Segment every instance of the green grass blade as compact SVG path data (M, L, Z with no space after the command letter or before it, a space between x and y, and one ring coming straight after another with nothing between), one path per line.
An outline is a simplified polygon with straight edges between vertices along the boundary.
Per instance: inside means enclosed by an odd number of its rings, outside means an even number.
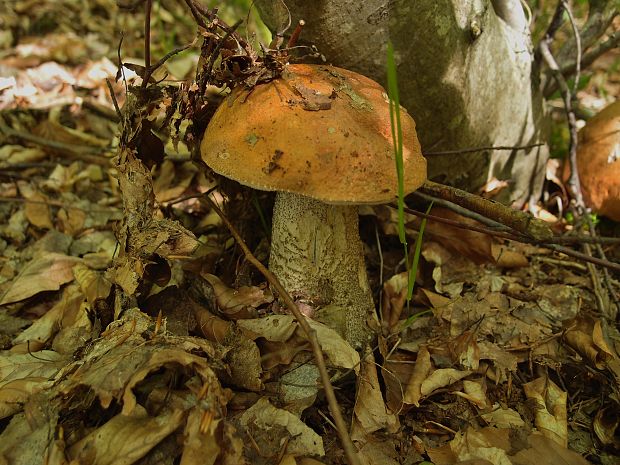
M392 43L388 41L387 50L387 76L390 116L391 128L394 150L396 165L398 184L398 230L400 242L404 245L406 255L407 253L404 219L404 179L403 156L403 145L400 112L400 105L397 78L396 66L394 56L394 49Z
M427 219L423 218L420 226L419 233L416 239L412 265L410 269L409 268L408 282L407 303L411 300L413 294L413 290L419 262L419 258L421 254L421 247ZM426 213L428 214L433 206L432 201L427 209Z

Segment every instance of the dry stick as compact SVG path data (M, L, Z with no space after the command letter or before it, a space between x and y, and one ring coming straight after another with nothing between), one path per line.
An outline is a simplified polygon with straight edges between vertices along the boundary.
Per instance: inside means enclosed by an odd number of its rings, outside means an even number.
M620 44L620 31L616 31L611 34L607 40L592 48L582 56L580 67L583 69L590 65L602 55L613 48L617 48ZM576 67L576 62L570 62L561 66L561 71L563 75L568 76Z
M206 16L210 15L210 13L207 9L208 14L204 14L206 12L201 12L198 7L193 1L189 0L184 0L190 11L194 19L199 26L207 30L207 25L203 18L203 14Z
M270 271L254 256L232 224L212 199L207 196L203 196L214 210L220 217L242 250L247 260L259 270L284 301L290 312L294 315L309 341L311 345L317 366L319 370L326 397L344 450L350 465L359 465L354 446L348 434L346 425L342 416L327 370L320 345L315 332L309 325L288 293L280 283L276 276Z
M455 212L462 216L475 220L487 226L487 228L478 227L474 225L466 225L456 221L417 211L406 207L405 211L409 213L464 229L468 229L500 238L517 241L521 240L520 236L514 236L514 230L507 226L492 219L487 218L451 202L416 191L411 194L432 203L438 206L442 206ZM545 241L545 244L572 244L576 243L580 244L587 243L594 244L613 245L620 244L620 238L612 237L581 235L574 235L570 236L556 236ZM395 204L391 204L391 208L396 208Z
M569 147L569 156L570 174L568 186L575 203L576 217L584 217L588 225L588 229L593 233L594 227L584 201L578 173L577 148L578 141L576 119L572 106L572 102L575 90L571 91L549 47L549 40L542 40L539 46L540 53L550 70L561 92L564 104L570 132ZM603 288L601 284L601 279L591 261L588 262L588 269L594 289L598 310L607 317L614 317L613 312L607 311L607 306L602 298ZM579 32L574 23L574 19L566 0L561 0L559 9L566 11L573 27L577 48L577 63L581 62ZM592 256L590 244L583 244L585 255ZM613 288L608 287L607 292L611 295L615 294ZM577 68L576 80L579 76L579 68ZM611 281L606 280L606 284Z
M575 39L576 50L575 71L574 81L573 85L572 94L573 98L577 93L581 70L582 51L580 34L573 15L571 8L566 0L562 0L563 7L567 13L573 32Z
M542 242L553 238L553 233L547 224L543 221L521 211L513 209L497 202L490 200L481 197L453 187L440 184L430 181L426 181L420 189L423 193L446 200L466 208L512 228L520 233Z
M142 87L146 88L150 77L152 73L151 67L150 46L150 25L152 4L152 0L146 0L145 5L145 17L144 28L145 38L144 49L145 71L143 78Z
M607 292L614 302L616 308L613 311L611 305L606 305L602 298L603 292L603 287L599 276L596 269L592 264L588 264L588 268L590 272L595 290L599 290L595 294L598 306L602 313L611 320L615 321L619 305L607 268L602 269L603 277ZM578 84L580 77L582 59L581 40L575 20L569 5L566 0L562 0L564 7L568 14L575 38L576 49L575 70L574 82L571 99L575 96L578 89ZM586 214L586 220L588 224L588 230L592 236L596 236L596 230L594 225L590 216ZM596 249L601 259L606 259L605 253L600 245L595 245ZM589 244L583 244L584 251L589 255L593 255Z
M464 229L488 235L502 239L520 241L521 237L508 232L485 228L485 227L462 223L456 220L445 218L415 210L407 207L403 207L405 212L433 221L449 225L460 229ZM393 203L390 208L397 208Z
M430 196L418 191L416 191L411 194L422 199L429 203L433 202L434 206L440 206L448 209L460 215L474 220L490 228L494 231L512 232L513 230L507 226L497 222L482 215L448 201L436 197Z
M578 252L571 249L554 243L559 238L555 237L547 241L541 241L533 239L524 235L516 234L511 234L473 225L460 223L457 221L444 218L429 214L406 207L403 210L408 213L452 226L457 228L470 230L503 239L540 246L578 259L620 272L620 264L610 261L606 259L602 259ZM590 238L591 240L586 242L595 242L595 238Z
M582 28L580 38L583 49L588 49L594 45L596 41L611 26L614 17L618 15L617 7L614 7L613 2L617 4L617 0L599 0L595 1L591 1L588 13L588 18ZM575 45L568 40L561 48L558 52L560 67L566 75L564 62L572 61L572 70L575 66L572 56ZM544 76L543 92L545 97L552 95L558 88L556 81L549 75Z
M444 151L438 151L424 152L423 155L426 156L431 156L446 155L459 154L472 153L480 151L489 150L526 150L544 145L543 143L537 143L521 146L486 146L476 147L464 149L460 149Z
M0 132L8 137L14 137L38 145L63 152L63 156L70 159L83 161L89 163L96 164L104 167L109 166L109 159L99 156L91 155L95 153L102 153L103 149L83 145L71 144L66 144L61 142L50 140L28 133L16 130L11 128L6 125L0 116Z
M542 58L543 58L549 68L561 91L569 126L570 135L569 146L569 161L571 174L568 183L569 189L576 203L579 215L585 211L577 167L577 129L576 118L572 106L572 94L564 77L562 74L558 65L550 50L549 46L552 39L546 35L540 43L538 49ZM556 12L564 12L566 5L562 0L558 5Z
M562 236L558 236L553 238L553 240L548 241L548 243L567 244L579 244L586 243L608 245L615 245L620 244L620 237L594 236L584 235L580 235Z

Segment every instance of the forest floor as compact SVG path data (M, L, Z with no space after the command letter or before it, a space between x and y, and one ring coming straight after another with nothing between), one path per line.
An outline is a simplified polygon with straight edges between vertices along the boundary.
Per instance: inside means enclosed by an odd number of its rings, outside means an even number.
M116 79L117 16L106 14L115 4L102 0L76 9L73 2L41 2L31 11L0 11L0 17L23 35L1 36L0 71L0 464L318 464L347 463L319 379L310 346L296 319L281 308L264 277L245 258L223 222L203 196L221 205L258 260L267 263L271 196L222 183L195 163L183 141L155 129L171 110L165 92L149 109L139 133L143 153L134 159L124 151L121 122L109 96L111 89L121 107L126 99L125 82ZM388 205L362 209L360 223L370 281L379 310L376 346L358 354L332 328L313 322L360 464L465 464L566 465L620 463L620 334L617 323L618 274L537 245L512 242L430 219L426 225L413 300L405 303L408 277L398 236L396 210ZM611 50L579 97L591 108L600 108L620 86L604 72L619 56ZM196 69L196 55L180 55L166 64L167 82L174 86ZM548 203L539 212L558 236L579 237ZM433 215L469 226L479 224L441 207L432 209ZM414 244L420 220L412 214L406 216L408 243ZM620 241L611 239L603 246L610 260L620 261ZM562 188L550 165L547 191L555 196ZM599 226L609 236L620 237L618 226L604 220ZM140 30L141 15L127 16L124 28ZM174 15L161 7L161 28L174 23ZM34 35L32 24L52 22L55 28ZM128 83L139 82L128 66L124 70ZM141 45L128 35L124 40L137 50Z

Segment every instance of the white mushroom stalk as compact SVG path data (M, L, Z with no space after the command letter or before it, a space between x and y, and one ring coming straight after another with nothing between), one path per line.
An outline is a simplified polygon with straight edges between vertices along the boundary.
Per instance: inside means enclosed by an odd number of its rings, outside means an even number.
M333 205L295 194L287 193L277 193L273 217L271 252L269 266L285 288L302 307L307 305L316 312L313 316L339 332L356 348L360 348L369 342L371 335L367 322L370 318L374 318L375 307L367 277L362 243L359 236L357 206Z

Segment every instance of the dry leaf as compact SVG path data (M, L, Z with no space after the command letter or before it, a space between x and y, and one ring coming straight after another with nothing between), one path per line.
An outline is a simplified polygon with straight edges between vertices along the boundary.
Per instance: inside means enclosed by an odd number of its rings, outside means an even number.
M359 372L359 366L360 360L359 353L334 330L314 320L307 319L308 323L316 333L319 344L331 365L338 368L353 369L356 373ZM301 327L298 330L301 336Z
M385 396L387 405L391 412L399 414L405 409L405 405L403 401L404 391L412 375L414 367L414 358L412 354L400 351L394 351L381 367L381 374L386 387L386 391Z
M492 251L492 257L497 265L504 268L514 268L527 267L529 264L527 257L521 253L501 244L493 243L491 247Z
M276 342L285 342L289 340L295 332L297 328L297 323L294 317L290 315L273 315L262 318L237 321L237 325L241 328L248 337L254 340L260 337L264 338L269 341Z
M564 335L565 341L585 359L589 361L599 370L604 370L608 362L613 358L613 353L607 344L603 335L601 324L600 320L595 321L589 318L584 317L580 317L566 323L567 330Z
M378 379L376 363L372 351L367 350L363 358L362 363L361 372L358 381L358 388L355 401L351 438L355 441L360 441L367 440L368 435L380 429L394 430L398 424L398 417L387 410Z
M29 343L38 342L42 344L48 343L60 328L63 321L66 315L76 315L85 297L77 285L71 284L65 288L59 301L42 316L36 320L32 325L16 337L13 341L14 344ZM66 321L70 325L71 316Z
M527 398L535 403L536 407L535 414L535 426L544 436L552 440L566 448L568 443L567 416L566 406L567 398L567 393L563 391L552 381L546 377L540 377L532 381L523 385L524 390Z
M478 264L495 262L492 252L493 237L491 236L467 229L457 227L429 219L427 222L425 232L425 238L439 242L454 254L467 257ZM470 218L465 217L446 208L436 207L432 211L433 215L442 218L457 222L463 225L470 225L479 227L483 227L482 224Z
M577 453L561 446L551 439L537 433L531 433L528 438L528 447L520 451L513 456L513 465L590 465L590 463Z
M463 392L454 392L454 394L466 399L477 407L482 410L488 408L489 402L486 396L486 387L484 379L477 381L463 380Z
M491 428L485 428L481 431L477 431L470 427L463 433L457 433L454 439L447 444L437 449L429 449L426 451L435 465L454 465L462 463L466 463L469 465L513 465L507 453L511 448L509 436L510 429L502 430Z
M179 465L213 465L216 461L221 450L216 438L216 431L221 419L214 419L211 413L196 405L190 412L185 425L182 457Z
M201 275L213 286L216 298L216 301L221 312L229 318L234 320L241 319L255 318L258 314L256 310L259 306L269 303L273 301L273 297L269 291L255 286L244 286L238 289L232 289L227 286L215 275L205 273Z
M95 271L80 263L74 265L73 272L76 280L86 297L88 302L92 305L98 300L107 298L111 290L112 284L109 280L106 279L103 272Z
M157 202L164 203L178 198L185 192L190 185L196 173L196 168L192 162L186 162L176 166L171 160L164 160L159 169L159 173L154 177L153 184L153 188Z
M250 339L264 338L268 341L285 343L289 341L295 331L297 331L301 341L306 339L294 316L290 315L272 315L263 318L243 320L238 320L237 324ZM308 323L316 333L319 344L331 365L335 367L359 370L359 354L337 332L323 324L314 320L306 318Z
M426 346L422 346L418 352L412 374L405 389L403 401L408 404L412 404L419 408L419 402L422 397L421 387L423 382L427 377L432 368L430 354Z
M23 405L32 394L48 388L53 384L53 377L67 362L66 358L53 351L45 350L39 352L23 354L16 354L9 352L3 352L0 356L0 419L8 417L21 410Z
M119 414L81 439L67 450L67 454L70 460L80 463L88 463L92 465L131 465L144 456L154 447L166 437L182 425L185 417L185 412L181 410L175 410L167 411L155 417L149 416L143 407L138 406L129 414Z
M620 420L618 404L614 402L612 402L597 411L593 424L593 429L597 437L603 445L608 446L613 445L617 450L620 445L620 440L618 437L618 432L620 432Z
M421 386L421 394L424 396L428 396L436 390L450 385L471 374L471 371L462 371L450 368L434 370L423 382Z
M52 229L53 227L50 210L47 198L28 183L24 181L18 181L18 185L20 193L27 201L25 205L25 213L28 220L31 224L39 228L46 229Z
M509 408L503 408L497 403L493 405L491 412L485 413L480 413L481 417L491 426L499 428L521 428L525 426L525 423L518 413L514 410Z
M58 253L44 252L34 258L28 263L24 267L1 300L0 305L21 301L40 292L58 290L62 284L68 283L74 279L72 269L75 264L80 262L81 259Z
M393 276L384 283L382 297L381 307L382 325L387 334L390 334L399 321L406 299L408 287L409 272L403 272Z
M575 452L569 450L536 432L530 434L526 439L514 434L514 430L487 427L477 431L470 427L465 433L460 433L449 443L439 448L427 449L428 454L435 465L455 465L463 463L469 465L589 465L588 461Z
M261 398L258 402L243 413L239 420L241 425L251 432L261 451L267 454L271 449L278 453L282 443L288 436L287 452L295 456L312 455L325 456L322 438L297 417L288 411L276 408L265 398ZM263 433L259 435L259 431Z

